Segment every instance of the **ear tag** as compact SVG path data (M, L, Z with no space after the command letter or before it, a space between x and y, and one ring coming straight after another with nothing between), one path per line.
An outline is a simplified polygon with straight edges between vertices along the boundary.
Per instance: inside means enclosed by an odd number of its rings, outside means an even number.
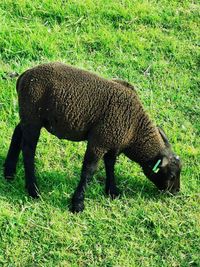
M155 174L156 173L158 172L160 168L158 167L161 162L161 160L160 158L154 166L152 170Z

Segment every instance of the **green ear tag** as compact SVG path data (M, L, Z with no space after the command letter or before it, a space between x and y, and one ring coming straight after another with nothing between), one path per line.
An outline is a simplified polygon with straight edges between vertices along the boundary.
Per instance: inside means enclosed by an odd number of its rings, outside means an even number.
M154 166L152 170L155 174L156 173L159 171L159 167L158 167L161 162L161 160L160 158Z

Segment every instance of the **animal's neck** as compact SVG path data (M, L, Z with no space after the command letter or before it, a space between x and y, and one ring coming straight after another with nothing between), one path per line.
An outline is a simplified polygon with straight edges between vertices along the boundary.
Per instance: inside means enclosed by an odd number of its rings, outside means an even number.
M165 148L165 145L161 136L156 126L152 123L147 114L144 113L142 117L139 119L138 123L138 127L136 133L130 146L126 149L125 153L128 157L141 165L144 163L153 159Z

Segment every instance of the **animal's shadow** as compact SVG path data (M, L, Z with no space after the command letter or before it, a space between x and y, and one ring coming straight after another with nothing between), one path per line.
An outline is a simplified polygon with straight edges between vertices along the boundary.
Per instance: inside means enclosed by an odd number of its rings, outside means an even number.
M37 177L40 193L40 199L36 201L44 200L48 202L48 204L61 209L66 209L67 206L70 207L70 200L73 193L75 189L78 184L80 177L80 170L71 173L71 178L69 174L62 171L56 171L52 170L46 171L41 171L37 167ZM142 179L140 180L135 177L129 177L117 176L117 184L120 191L119 202L123 197L130 198L136 200L141 197L147 200L154 199L160 199L160 194L158 190L149 182ZM25 190L24 185L24 170L22 167L22 160L19 161L17 173L14 180L10 181L6 181L3 176L3 164L5 159L0 156L0 164L1 168L0 175L1 180L0 183L0 195L8 201L12 203L19 203L26 201L35 201L28 196ZM105 195L104 189L105 185L105 175L101 174L104 173L101 166L100 170L98 169L96 174L90 183L86 191L86 198L97 200L103 196L107 198L109 197ZM100 172L101 176L97 173Z

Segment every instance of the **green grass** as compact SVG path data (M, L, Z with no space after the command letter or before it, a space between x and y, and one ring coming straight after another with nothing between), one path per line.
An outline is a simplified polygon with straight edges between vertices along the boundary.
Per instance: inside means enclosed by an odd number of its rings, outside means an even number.
M132 0L116 1L109 0L91 1L50 1L0 0L0 7L0 222L0 266L108 266L177 267L200 266L200 178L200 111L199 104L200 98L199 55L199 17L200 7L197 1L168 1L164 0L136 1ZM24 190L24 173L21 157L18 166L16 178L11 184L4 181L2 169L14 127L19 120L18 113L17 97L15 88L16 78L10 78L8 73L15 72L20 73L36 64L50 61L60 61L93 71L107 78L119 78L127 80L135 85L147 111L155 121L165 129L176 153L181 156L183 163L181 182L181 193L175 197L162 194L146 179L138 166L123 156L119 157L116 167L116 175L122 194L120 198L112 201L104 195L104 170L102 162L92 183L87 190L85 203L86 207L82 214L74 215L68 211L70 198L79 180L81 164L86 144L59 140L43 130L38 146L36 157L36 169L41 192L41 199L36 201L29 198Z

